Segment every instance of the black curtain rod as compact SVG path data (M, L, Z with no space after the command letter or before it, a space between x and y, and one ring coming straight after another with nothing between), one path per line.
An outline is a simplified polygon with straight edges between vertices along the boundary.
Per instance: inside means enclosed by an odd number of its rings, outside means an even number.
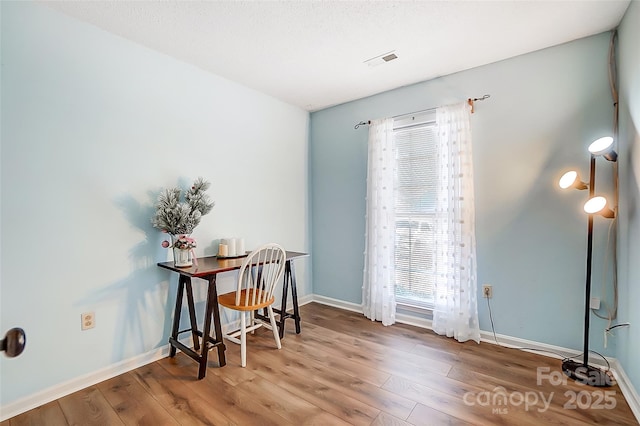
M487 99L491 96L488 94L486 94L481 97L475 98L470 98L466 101L471 107L471 113L474 113L474 102L478 101L482 101ZM397 118L403 116L421 113L431 111L437 108L430 108L428 109L422 110L394 116L391 118ZM371 119L366 121L361 121L354 126L354 129L358 129L360 126L369 125L371 124Z

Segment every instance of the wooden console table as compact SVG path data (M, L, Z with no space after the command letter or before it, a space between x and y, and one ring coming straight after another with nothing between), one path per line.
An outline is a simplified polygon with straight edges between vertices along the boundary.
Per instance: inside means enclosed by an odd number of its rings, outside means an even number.
M185 268L175 267L173 261L157 263L159 267L164 268L179 274L176 302L171 335L169 341L171 346L170 357L174 357L178 349L199 363L198 379L205 378L209 349L217 349L220 368L226 364L225 353L225 345L223 341L217 296L216 277L218 273L236 270L240 268L245 258L218 258L214 256L197 258L197 265ZM305 253L287 251L282 302L281 309L276 311L281 315L278 323L280 336L284 335L284 324L286 319L293 318L296 325L296 333L300 333L300 318L298 308L296 281L292 262L293 258L309 256ZM208 283L208 287L203 330L198 330L195 311L191 278L199 278L204 280ZM179 330L183 298L186 293L190 322L190 328ZM193 339L193 349L185 345L178 340L179 334L190 332ZM286 312L287 295L289 284L291 289L294 309L293 314ZM210 335L213 320L214 336Z

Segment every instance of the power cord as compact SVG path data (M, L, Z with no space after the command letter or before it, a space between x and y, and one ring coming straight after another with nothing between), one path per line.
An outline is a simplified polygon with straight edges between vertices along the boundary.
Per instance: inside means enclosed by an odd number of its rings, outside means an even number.
M631 324L629 322L616 324L616 325L611 326L611 320L608 327L604 329L604 347L606 348L607 346L608 336L611 335L611 330L612 330L619 327L629 327Z
M570 357L563 355L553 351L543 349L535 348L522 347L510 346L504 346L498 341L493 320L491 306L490 301L490 297L484 297L487 299L487 303L493 336L494 336L495 344L501 347L540 352L553 354L557 356L563 360L563 362L569 360L574 359L579 357L583 357L584 352ZM599 356L603 359L607 366L605 372L608 372L610 369L610 364L608 360L601 354L595 351L591 350L589 351ZM614 328L619 326L628 325L626 324L620 324L610 328ZM484 293L487 296L488 292L486 289Z

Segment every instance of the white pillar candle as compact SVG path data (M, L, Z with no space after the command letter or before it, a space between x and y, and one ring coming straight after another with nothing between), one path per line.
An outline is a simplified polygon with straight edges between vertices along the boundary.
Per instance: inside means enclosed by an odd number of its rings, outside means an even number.
M223 243L219 244L218 256L227 257L228 255L228 246L225 244L221 244Z
M233 257L237 255L236 248L236 242L235 238L230 238L227 240L228 248L228 256Z
M244 239L242 238L236 238L235 241L236 256L241 256L245 254L245 250Z

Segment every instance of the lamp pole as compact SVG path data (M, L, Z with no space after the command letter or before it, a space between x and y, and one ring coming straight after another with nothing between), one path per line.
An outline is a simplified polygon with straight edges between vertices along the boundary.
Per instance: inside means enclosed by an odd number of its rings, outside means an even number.
M592 263L593 233L593 224L594 214L588 214L588 225L587 248L586 273L585 296L584 336L584 345L583 366L588 370L589 350L589 338L590 316L590 303L591 285ZM594 196L595 190L595 156L591 153L590 158L589 198L590 199Z
M592 386L601 387L611 386L613 384L611 378L607 372L595 367L589 365L589 345L590 307L591 282L592 268L593 234L593 222L594 214L589 212L588 217L587 251L586 270L585 299L584 335L583 360L581 364L570 359L565 359L562 363L562 369L565 374L578 382ZM590 156L589 199L593 198L595 191L595 156L592 152Z

